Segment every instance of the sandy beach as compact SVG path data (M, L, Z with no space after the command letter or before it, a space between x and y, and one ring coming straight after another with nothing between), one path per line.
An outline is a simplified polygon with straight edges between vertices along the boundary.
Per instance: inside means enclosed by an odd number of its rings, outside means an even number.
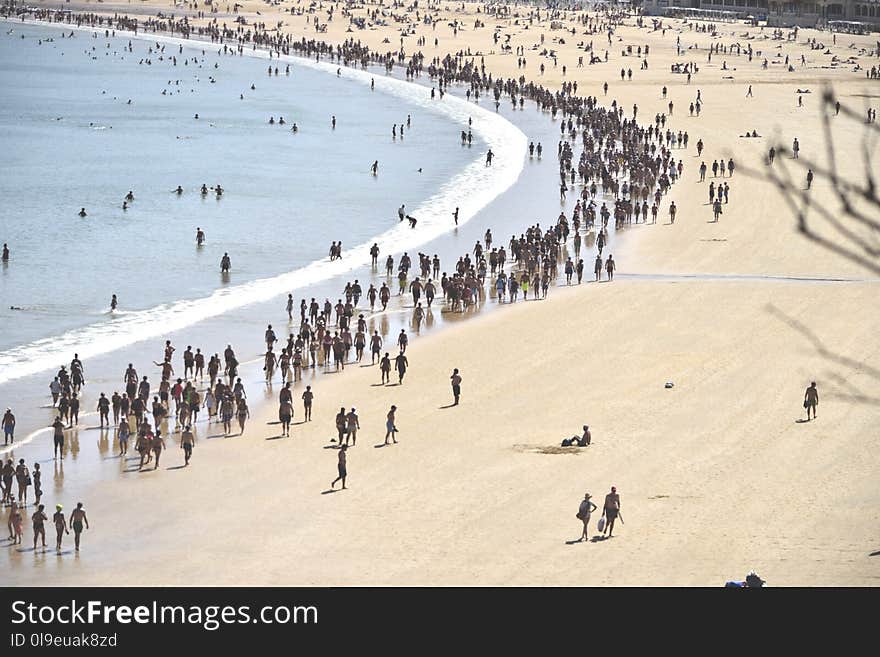
M413 340L406 352L411 366L403 385L379 386L379 368L350 366L343 375L323 376L315 387L314 421L303 425L298 385L291 438L280 438L276 404L266 406L241 438L199 440L190 468L168 470L184 460L172 444L159 471L97 483L84 500L92 524L79 557L9 550L3 579L10 585L558 585L717 586L755 570L772 585L875 586L880 578L877 431L880 371L877 256L854 246L861 263L798 233L796 219L769 175L767 149L800 140L800 162L780 152L772 171L788 170L801 191L808 161L818 172L808 197L869 245L877 233L842 216L835 188L819 168L828 166L821 97L826 84L858 117L830 114L838 180L864 180L863 143L876 151L877 127L864 124L865 109L880 107L880 81L865 79L865 67L877 66L876 35L857 36L800 29L796 41L764 39L773 29L719 23L719 36L693 32L677 20L664 19L665 30L639 29L631 18L608 39L566 19L575 36L536 21L528 27L482 13L482 4L440 3L438 28L420 24L404 39L407 52L425 35L427 58L463 50L482 54L492 76L525 77L553 88L571 80L606 106L614 99L630 115L636 103L640 122L675 107L664 127L689 132L689 146L675 155L684 161L683 178L663 200L657 224L631 226L614 249L619 274L612 283L552 287L547 300L519 303ZM315 15L292 16L277 6L247 1L238 15L335 44L353 37L376 49L399 47L401 23L347 33L341 4L324 34L306 26ZM574 515L586 490L598 505L613 484L620 494L623 519L611 540L575 542L582 527ZM362 429L348 455L348 490L327 492L337 469L333 419L340 406L357 407ZM714 222L706 182L699 182L698 164L724 158L737 162L721 221ZM808 224L834 245L854 244L812 210ZM819 384L818 420L803 423L803 391L812 380ZM492 40L496 28L526 49L526 69ZM396 404L399 445L383 446L385 412ZM132 4L69 3L70 10L132 13ZM753 45L758 55L706 54L711 43ZM587 423L594 441L589 448L558 448ZM463 377L462 404L452 408L449 376L456 367ZM650 46L649 69L640 70L640 57L620 55L627 46ZM592 40L609 61L593 65L577 42ZM701 68L690 84L669 66L691 60ZM142 2L135 8L150 15L172 8L166 2ZM557 54L557 63L531 49L541 37ZM698 117L687 112L699 88L703 107ZM877 222L877 209L860 200L855 207ZM551 224L560 208L549 206L541 224ZM679 207L674 225L668 224L669 199ZM633 69L632 81L620 81L620 68ZM829 49L811 49L805 42L814 37ZM555 144L546 144L548 165L553 167ZM862 70L842 62L855 54ZM797 89L810 90L799 108ZM466 27L453 36L455 19ZM739 137L755 129L761 138ZM233 15L214 14L232 25ZM787 54L795 71L781 65Z

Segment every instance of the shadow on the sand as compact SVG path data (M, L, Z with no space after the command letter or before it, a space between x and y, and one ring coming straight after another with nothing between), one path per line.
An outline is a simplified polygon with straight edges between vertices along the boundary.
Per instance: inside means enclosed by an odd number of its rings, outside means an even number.
M274 436L271 436L266 438L265 440L269 441L270 440L276 440L281 439L285 437L284 435L278 435Z
M169 471L173 470L176 470L183 469L187 467L186 465L179 465L177 466L168 467L165 469Z
M321 492L322 495L325 495L335 493L345 489L329 489Z

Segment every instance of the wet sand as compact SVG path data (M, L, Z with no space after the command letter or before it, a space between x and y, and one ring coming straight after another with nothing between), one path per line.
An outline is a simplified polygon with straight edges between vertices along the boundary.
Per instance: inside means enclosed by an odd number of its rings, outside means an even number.
M724 56L675 56L674 35L625 27L606 64L576 69L575 38L567 35L556 70L549 59L542 84L559 83L563 63L582 93L602 95L601 84L628 110L637 101L641 118L666 110L659 89L665 83L677 108L666 126L690 132L683 179L670 193L680 210L674 226L667 225L665 198L658 226L637 226L622 239L628 255L615 282L551 290L549 300L516 305L412 342L407 352L411 366L403 386L379 386L376 368L352 368L343 376L327 376L316 391L314 422L292 427L292 438L279 439L274 407L253 418L245 438L199 440L190 469L164 470L182 463L181 450L169 449L158 472L97 483L85 500L91 522L80 558L9 551L9 584L503 584L719 585L754 569L772 585L871 585L876 583L877 457L871 449L878 419L877 286L876 275L798 235L792 215L766 176L745 177L746 166L761 172L769 136L786 144L799 137L802 156L823 160L819 80L831 80L843 103L877 102L863 72L819 67L831 58L790 42L760 41L763 51L781 44L793 60L806 53L808 68L760 70L760 58L726 57L737 72L719 70ZM585 490L598 502L613 484L621 495L623 519L612 540L570 544L581 531L574 514ZM700 137L705 143L704 160L733 156L738 166L721 221L713 224L694 146ZM358 407L362 429L349 457L349 491L326 493L336 473L333 416L341 405ZM487 27L458 34L454 46L491 51L494 20L481 16ZM840 153L857 153L865 126L842 120L833 133ZM803 388L818 380L821 398L818 421L801 422ZM376 448L384 435L384 415L390 403L398 406L399 445ZM552 449L587 423L595 444L573 453ZM619 56L626 43L651 44L650 70L640 72L637 59ZM536 26L513 42L527 44L527 76L537 81ZM697 61L702 69L691 85L667 71L672 61ZM517 75L515 55L486 55L487 70ZM455 366L464 376L462 406L452 408L448 377ZM858 180L863 162L851 156L838 159L841 175ZM378 47L384 34L399 42L395 27L354 33ZM847 56L849 42L872 44L874 38L838 35L837 56ZM816 179L812 200L834 203L828 182ZM685 111L699 87L705 104L698 119ZM438 56L452 49L453 38L443 19ZM342 20L318 38L338 41L347 37ZM796 108L796 88L811 88L803 109ZM852 279L837 282L780 280L767 277ZM633 82L619 82L620 66L633 67ZM798 41L814 35L830 44L830 34L801 30ZM684 34L681 38L708 45L710 36ZM764 139L741 139L738 135L755 128ZM745 100L746 84L753 84L755 98ZM263 21L273 16L260 5Z

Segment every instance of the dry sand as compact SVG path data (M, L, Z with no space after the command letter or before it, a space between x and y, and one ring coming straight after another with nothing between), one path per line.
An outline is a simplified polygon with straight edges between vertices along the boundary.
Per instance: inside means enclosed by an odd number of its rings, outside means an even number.
M547 301L519 304L413 341L407 352L411 366L403 386L378 387L378 369L349 367L345 374L318 379L314 421L279 440L274 407L252 421L245 438L199 442L190 469L158 472L101 484L86 501L92 525L79 560L18 554L5 574L10 584L212 584L717 585L755 569L773 585L876 585L880 574L880 500L876 451L880 372L877 275L797 235L793 216L765 175L746 177L747 166L761 172L770 136L787 145L798 136L803 157L826 163L819 105L822 81L831 82L844 105L878 107L877 84L849 67L825 68L831 57L803 46L809 36L830 44L831 34L801 30L798 43L752 40L755 49L769 52L780 44L796 66L795 73L722 54L705 63L710 35L682 32L682 44L697 43L705 49L677 58L674 47L677 28L655 33L628 27L617 29L608 64L576 68L578 40L593 40L602 55L605 37L565 34L556 69L547 58L543 84L558 85L564 63L579 92L618 100L630 115L634 101L643 119L666 109L659 89L666 84L676 109L666 126L690 132L683 179L670 194L680 209L674 226L667 225L666 198L658 225L632 228L615 254L621 273L666 274L552 290ZM464 48L486 52L486 67L496 75L518 76L514 55L491 54L494 19L481 16L488 26L453 36L445 18L435 32L422 25L429 57ZM568 544L581 533L575 513L585 490L599 503L612 484L619 488L624 520L610 541ZM336 451L327 448L339 406L357 406L363 428L349 456L349 490L323 495L336 473ZM713 223L694 145L700 137L706 145L702 160L733 156L738 166L721 222ZM864 125L838 117L834 132L842 177L858 181ZM515 45L526 45L527 77L538 80L537 25L524 32L503 22ZM815 378L821 393L818 421L800 424L803 389ZM588 423L595 443L574 453L551 449ZM388 405L398 405L399 445L380 448ZM378 47L384 36L399 44L398 24L353 34ZM640 72L638 58L619 55L625 44L651 45L650 70ZM691 84L667 71L672 61L695 61L702 68ZM455 366L464 376L462 405L452 408L448 377ZM271 23L278 8L247 1L244 15ZM851 42L873 47L874 38L839 35L833 53L846 58ZM339 14L320 38L335 42L350 37ZM836 209L829 183L817 178L811 197ZM722 24L720 42L733 43L727 32L758 34L742 25ZM705 102L700 118L687 116L698 88ZM796 108L796 88L810 88L803 108ZM633 82L620 83L620 67L633 68ZM757 129L764 139L739 139L744 130ZM837 282L789 280L802 277L851 279ZM472 27L476 5L466 5L465 21ZM173 449L162 458L175 466L181 455ZM543 29L547 43L564 33ZM293 28L303 29L306 17L294 17ZM809 66L796 64L803 51ZM749 83L756 97L744 98Z

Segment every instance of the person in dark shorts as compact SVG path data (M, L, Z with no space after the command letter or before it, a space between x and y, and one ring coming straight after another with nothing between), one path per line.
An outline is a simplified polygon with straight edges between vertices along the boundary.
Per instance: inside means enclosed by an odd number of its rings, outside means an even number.
M608 538L612 536L613 528L616 520L619 515L620 507L620 497L616 490L616 487L612 486L610 493L606 495L603 509L602 516L606 518L606 524L603 532L603 536L607 534Z
M58 458L59 452L63 457L64 441L64 425L59 415L51 425L54 429L54 458Z
M75 550L79 552L81 536L83 529L83 523L85 523L85 529L89 528L89 524L82 502L78 502L75 510L71 513L70 520L70 526L73 528L75 537Z
M459 405L462 378L459 373L459 369L455 368L450 378L454 397L454 405Z
M185 460L184 466L188 466L194 445L194 436L191 430L191 425L187 425L181 435L181 448L184 450Z
M42 547L46 547L45 529L44 524L48 519L44 511L45 507L44 505L40 504L36 512L32 516L33 530L34 534L33 543L34 550L36 550L38 542L38 538L42 540Z
M338 476L331 484L331 489L333 489L337 481L342 481L342 489L346 489L346 479L347 475L346 460L347 445L342 444L339 450L338 457Z
M807 421L811 420L810 415L812 409L812 418L816 420L816 411L819 401L817 386L816 382L814 380L806 390L804 398L804 407L807 412Z
M311 386L307 385L302 397L304 405L304 412L305 416L304 421L311 421L312 406L314 395L311 390Z

